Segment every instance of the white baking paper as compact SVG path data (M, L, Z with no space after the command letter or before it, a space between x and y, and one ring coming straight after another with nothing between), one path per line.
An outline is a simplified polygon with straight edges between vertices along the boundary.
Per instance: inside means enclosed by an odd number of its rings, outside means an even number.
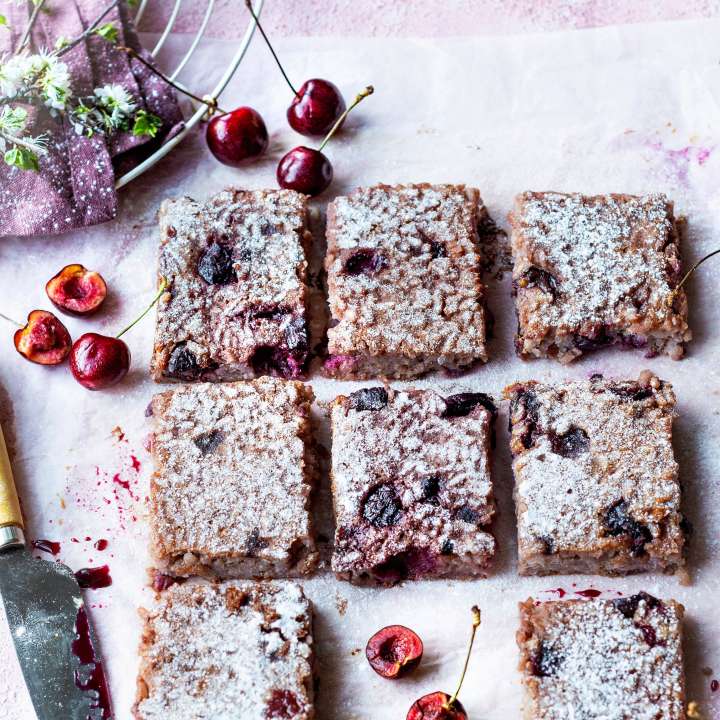
M328 150L337 179L317 206L357 185L377 182L448 181L478 185L493 216L502 227L514 194L525 189L597 192L667 192L688 220L687 262L720 245L720 21L706 20L528 36L430 40L301 38L277 41L277 48L295 82L311 77L330 77L349 98L370 82L376 87ZM597 372L633 378L646 366L674 384L679 400L675 445L686 490L685 509L696 530L690 553L691 586L682 586L674 577L640 576L624 579L584 577L518 579L505 414L500 421L495 476L500 515L494 527L500 548L492 578L471 582L418 582L387 590L356 589L325 574L303 584L315 604L320 687L317 703L319 720L402 719L416 696L438 689L453 692L462 665L473 602L481 606L484 617L461 698L472 720L518 719L521 700L515 641L517 602L531 596L553 598L552 588L632 592L642 589L686 604L688 697L699 701L708 718L720 718L720 692L711 693L710 682L720 674L718 631L720 492L720 386L718 373L720 264L707 264L688 285L694 339L683 362L612 350L594 354L567 368L548 361L521 363L511 349L515 323L508 278L490 281L490 304L497 321L489 365L462 379L429 378L417 386L466 387L498 394L506 384L523 379L559 380ZM134 695L139 629L137 607L153 600L145 585L148 563L144 507L151 462L143 446L147 429L143 411L156 387L147 377L154 325L149 317L127 335L134 362L128 378L114 390L92 393L75 384L67 367L45 368L24 362L13 350L11 326L0 327L0 415L9 439L30 537L61 541L61 559L74 568L108 563L114 585L86 595L106 659L117 719L128 720ZM91 320L67 319L73 337L85 331L116 332L144 307L155 290L156 211L162 198L183 193L202 198L231 183L251 187L274 186L276 161L290 147L308 142L291 131L283 118L290 94L258 38L220 103L228 108L247 103L263 113L272 135L270 151L261 162L239 171L220 165L209 155L201 135L184 143L164 162L123 191L118 221L62 237L0 241L0 312L21 319L33 308L49 308L44 282L66 264L80 262L103 273L111 289L106 308ZM394 684L374 675L362 652L370 634L388 623L406 623L422 635L427 653L417 674ZM30 720L33 716L4 626L0 631L0 719ZM182 76L187 85L202 95L234 51L232 42L206 42ZM311 378L317 396L325 401L351 385ZM164 58L178 57L189 38L172 37ZM110 543L102 553L92 546L101 537Z

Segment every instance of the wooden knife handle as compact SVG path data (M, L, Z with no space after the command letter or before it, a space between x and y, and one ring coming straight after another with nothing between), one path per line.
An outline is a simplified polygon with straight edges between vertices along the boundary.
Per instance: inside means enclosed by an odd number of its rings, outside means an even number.
M16 526L23 528L23 522L11 467L5 441L1 426L0 429L0 527L11 526Z

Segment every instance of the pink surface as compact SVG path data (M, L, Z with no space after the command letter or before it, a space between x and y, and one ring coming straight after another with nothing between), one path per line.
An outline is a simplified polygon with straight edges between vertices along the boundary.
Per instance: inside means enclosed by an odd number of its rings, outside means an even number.
M594 0L452 0L444 3L428 0L267 0L262 18L267 31L283 36L320 36L343 35L374 36L440 36L518 33L587 28L617 24L713 17L720 15L720 0ZM245 27L245 12L242 0L218 0L207 34L212 37L233 38ZM164 28L171 11L172 3L167 0L161 2L150 2L141 26L143 31L159 31ZM192 32L198 27L206 7L206 0L193 0L182 8L176 27L177 32Z

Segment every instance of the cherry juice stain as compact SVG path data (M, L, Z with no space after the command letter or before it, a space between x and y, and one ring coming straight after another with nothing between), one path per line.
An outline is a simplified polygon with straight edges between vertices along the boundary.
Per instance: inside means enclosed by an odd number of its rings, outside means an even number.
M556 594L560 599L564 598L567 593L566 592L562 587L558 587L558 588L549 589L542 592Z
M583 590L575 591L575 594L586 598L595 598L599 597L602 593L602 591L592 588Z
M55 556L59 554L61 550L61 544L60 542L43 539L37 539L32 543L32 547L37 550Z
M717 679L713 679L710 684L710 688L711 692L715 693L716 692L720 689L720 683Z
M83 568L76 572L75 576L81 588L97 590L112 585L112 579L109 570L109 566L103 564L103 566Z
M93 546L99 551L104 551L108 546L108 542L106 539L102 538L96 541Z
M91 640L89 624L84 606L78 609L75 626L75 637L71 646L72 653L80 660L80 666L75 672L75 685L82 691L88 693L91 700L91 710L98 710L100 714L92 712L86 719L108 720L112 719L112 714L109 690L102 662L97 656Z

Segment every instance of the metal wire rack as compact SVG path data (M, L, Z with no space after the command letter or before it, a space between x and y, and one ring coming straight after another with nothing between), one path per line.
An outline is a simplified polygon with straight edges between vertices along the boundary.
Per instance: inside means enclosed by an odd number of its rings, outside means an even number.
M118 189L129 183L152 167L178 145L201 121L206 114L208 107L200 104L185 122L183 129L176 135L166 142L144 161L117 179L115 185ZM256 20L251 17L248 26L233 57L215 87L204 96L217 99L229 82L245 55L257 25ZM174 82L196 50L204 34L215 7L215 0L208 0L207 7L200 25L188 49L177 65L168 75ZM181 10L183 0L175 0L172 11L167 24L151 52L153 58L157 56L169 36ZM149 0L141 0L134 19L136 25L140 22ZM253 6L256 17L261 14L264 0L255 0Z

